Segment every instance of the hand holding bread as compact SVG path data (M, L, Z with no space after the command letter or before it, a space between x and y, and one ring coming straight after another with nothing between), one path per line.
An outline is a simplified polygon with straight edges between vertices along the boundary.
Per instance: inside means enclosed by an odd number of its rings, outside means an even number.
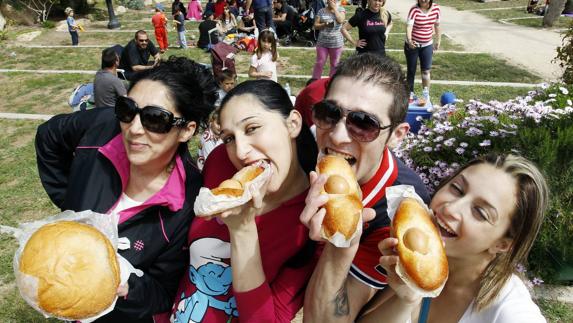
M392 222L392 236L398 240L396 248L399 260L396 266L396 272L407 285L424 296L431 297L438 296L448 277L448 263L441 237L426 208L417 200L413 198L404 198L400 203L394 215Z
M360 187L357 182L353 171L347 161L341 157L330 155L326 155L321 158L317 164L317 173L327 175L328 177L320 194L328 194L328 201L323 206L326 212L322 224L322 237L326 239L338 247L346 247L350 246L350 242L361 229L362 204Z
M205 217L209 217L240 206L245 204L253 198L253 191L260 191L270 178L272 173L269 163L262 162L247 166L237 172L229 179L223 181L217 187L210 189L202 187L196 200L194 206L194 211L197 216Z

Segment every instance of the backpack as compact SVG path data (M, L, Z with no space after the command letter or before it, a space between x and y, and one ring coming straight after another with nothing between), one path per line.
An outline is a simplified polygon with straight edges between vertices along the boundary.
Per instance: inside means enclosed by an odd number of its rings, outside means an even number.
M93 83L88 83L84 84L81 84L76 87L70 96L68 100L68 104L72 107L73 111L84 111L94 107L94 90Z
M227 69L236 74L235 63L235 54L237 53L238 49L233 46L227 44L223 42L219 42L211 48L211 60L213 73L216 78L220 72Z

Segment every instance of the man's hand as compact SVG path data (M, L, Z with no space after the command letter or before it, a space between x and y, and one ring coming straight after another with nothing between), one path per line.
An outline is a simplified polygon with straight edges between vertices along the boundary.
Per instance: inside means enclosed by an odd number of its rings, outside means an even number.
M309 238L315 241L325 241L321 236L321 227L326 211L322 206L328 202L328 194L320 194L328 178L325 174L319 175L313 171L310 174L310 186L308 194L305 201L306 205L300 216L300 220L309 230ZM371 221L376 215L374 210L370 208L364 208L362 212L362 221L365 222ZM359 242L361 236L356 236L350 244L355 244Z

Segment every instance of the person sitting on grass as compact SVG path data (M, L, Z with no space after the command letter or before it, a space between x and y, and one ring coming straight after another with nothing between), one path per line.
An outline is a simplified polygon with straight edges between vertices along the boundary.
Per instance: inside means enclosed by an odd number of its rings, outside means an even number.
M113 47L102 50L101 66L102 68L96 74L94 81L94 88L95 106L96 108L107 107L114 107L118 97L126 95L126 88L124 84L117 76L117 68L119 65L119 57Z
M135 73L150 69L157 65L161 58L159 52L144 30L138 30L135 34L135 38L126 45L122 53L120 60L120 68L124 70L125 77L127 80L131 80ZM152 65L149 65L149 56L153 56L154 60Z
M209 49L209 45L216 45L219 41L219 35L224 33L222 27L218 21L214 19L214 13L210 10L206 10L204 16L204 21L200 23L198 27L199 31L199 39L197 43L197 47L204 49ZM211 30L216 29L215 32Z

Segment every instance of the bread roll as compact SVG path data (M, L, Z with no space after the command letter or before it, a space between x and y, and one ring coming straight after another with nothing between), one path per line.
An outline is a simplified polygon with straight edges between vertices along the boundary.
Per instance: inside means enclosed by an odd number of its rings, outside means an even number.
M114 248L108 238L98 230L90 225L69 221L62 221L44 225L33 234L27 242L24 248L19 261L19 272L38 278L37 295L24 295L24 293L31 293L30 289L20 288L24 298L37 300L37 305L44 311L54 316L71 320L77 320L92 317L106 309L114 302L120 279L119 266Z
M211 190L214 195L225 195L229 196L236 197L242 196L246 184L251 181L259 175L264 171L263 167L257 164L258 165L252 165L245 167L240 170L230 179L223 181L218 187Z
M326 155L320 159L317 165L317 172L320 174L325 174L329 176L324 188L321 193L329 195L329 199L325 206L326 214L322 224L322 229L323 237L330 241L337 231L343 235L345 240L350 240L356 231L360 223L362 207L361 196L361 191L354 174L353 170L345 159L341 157L330 155Z
M417 287L423 293L429 293L428 296L438 296L433 292L441 290L448 276L448 266L447 259L440 234L427 211L418 200L411 198L405 198L401 202L394 216L392 223L392 228L393 234L398 240L397 252L400 260L396 268L397 273L408 285Z

